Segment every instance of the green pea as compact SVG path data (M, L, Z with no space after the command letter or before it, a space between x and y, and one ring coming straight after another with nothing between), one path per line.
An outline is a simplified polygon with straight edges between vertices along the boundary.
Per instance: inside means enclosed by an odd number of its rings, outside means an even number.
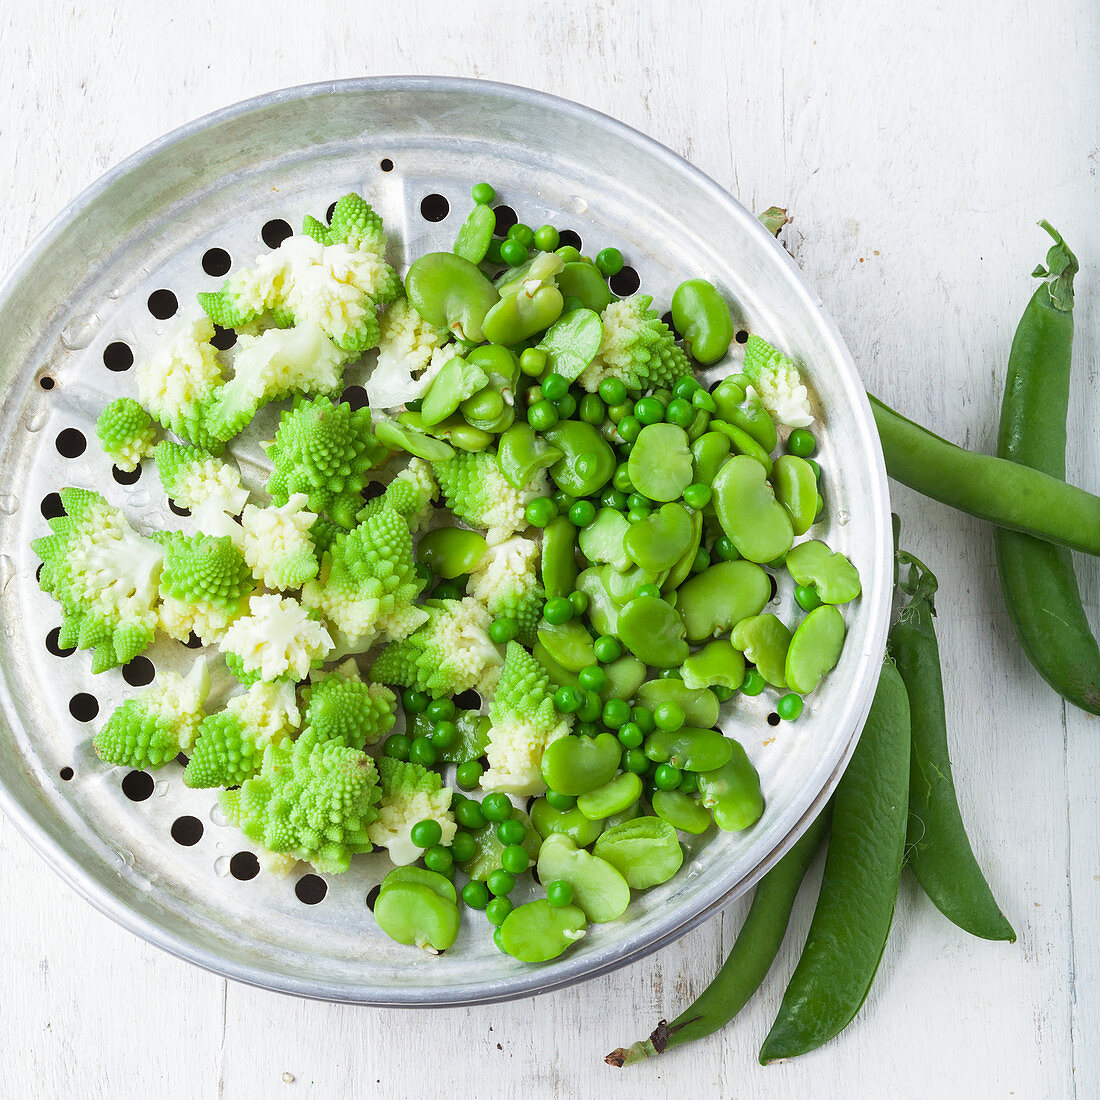
M633 444L636 440L642 429L642 424L634 415L627 415L617 422L617 430L622 439L628 443Z
M548 789L544 797L546 802L554 809L561 811L572 809L575 805L577 800L575 796L567 795Z
M465 904L472 909L479 910L485 909L489 901L489 893L483 882L471 879L462 889L462 897Z
M714 551L721 561L728 561L739 560L740 556L732 542L729 538L723 535L716 540L714 546Z
M577 530L567 517L558 516L545 526L542 543L541 574L545 593L548 598L565 597L576 588L577 570L575 555L577 540Z
M582 259L561 257L567 261L557 277L557 285L563 294L578 300L583 307L597 314L602 313L612 301L612 294L604 278L593 264Z
M463 790L472 790L478 788L483 771L481 764L476 760L470 760L459 764L456 770L456 781Z
M791 639L791 631L773 614L768 613L742 619L733 629L730 640L734 647L743 652L746 658L753 663L766 682L777 688L786 688L785 667L787 654ZM743 683L742 692L746 689Z
M653 793L657 791L671 791L677 789L682 777L680 770L669 764L660 764L654 768L652 777Z
M702 482L690 484L686 487L683 494L683 499L688 506L697 510L702 510L710 503L713 493L711 486Z
M596 842L593 853L613 866L623 875L631 889L644 889L663 883L672 877L683 863L683 850L672 826L659 818L640 817L607 829Z
M857 597L861 590L859 575L856 569L843 554L831 550L824 542L812 540L800 544L786 555L786 565L797 584L804 586L813 586L822 602L828 604L843 604Z
M629 455L628 466L630 478L637 490L651 500L666 502L678 500L693 478L692 457L686 432L675 424L649 423L641 430Z
M793 542L793 529L789 513L776 499L762 466L755 459L742 455L734 455L723 465L714 481L714 507L721 526L741 556L752 562L770 562L786 555Z
M558 957L573 943L584 936L587 921L582 910L573 905L552 906L547 899L538 899L511 909L499 927L499 942L503 951L519 960L530 963L545 962Z
M717 639L709 642L689 657L682 666L683 683L690 688L698 689L712 687L719 687L731 692L741 686L745 672L745 662L742 653L735 649L729 639ZM693 721L695 725L710 726L716 725L716 721Z
M560 623L542 622L537 629L538 640L555 662L571 672L578 673L582 669L594 664L596 660L591 637L581 622L575 619Z
M618 768L621 752L617 739L612 734L604 733L594 738L570 736L558 738L545 748L541 764L542 776L548 787L565 794L581 795L602 785L612 778Z
M671 700L660 704L654 708L654 720L659 730L668 732L678 730L685 726L686 716L684 709L676 702Z
M633 773L640 774L647 772L650 766L650 762L642 750L631 748L624 752L622 758L622 768Z
M419 430L390 420L382 420L375 427L375 434L379 443L391 450L403 450L410 454L428 461L444 461L453 457L455 452L452 446L442 440L434 438Z
M713 284L703 279L691 279L680 284L672 296L671 310L674 327L682 336L688 352L695 360L705 365L714 364L726 354L735 333L729 306Z
M659 511L632 525L618 514L614 513L622 522L622 546L627 559L621 568L628 568L631 560L641 568L654 572L668 570L680 560L690 547L694 556L692 519L687 510L677 503L667 503Z
M513 875L521 874L527 870L530 862L527 854L523 847L517 844L510 844L505 846L501 856L501 866L504 871Z
M693 835L700 835L706 832L713 820L705 808L695 799L679 790L665 790L657 789L650 800L655 815L675 828Z
M644 740L644 735L637 723L632 721L624 724L617 732L617 736L620 743L625 749L635 749L640 747Z
M547 364L547 353L539 347L531 347L523 350L519 357L519 364L521 372L528 377L537 378L545 372Z
M615 571L623 571L631 567L631 558L625 547L627 534L633 529L624 515L613 509L603 508L596 515L593 522L578 535L578 544L582 553L590 562L610 564Z
M600 691L601 696L605 702L612 698L624 700L633 696L645 679L646 671L645 665L630 655L625 655L603 666L606 676L606 684Z
M617 632L620 639L630 652L645 664L660 668L680 666L689 653L689 647L684 639L685 631L684 623L672 605L657 597L646 595L635 597L622 608L618 615Z
M648 396L640 399L634 404L634 416L643 426L649 426L662 422L664 418L664 406L656 397Z
M474 263L453 253L436 252L422 255L411 265L405 280L406 295L415 309L428 324L454 333L459 339L479 342L485 338L482 326L487 314L499 301L499 292Z
M474 800L464 799L456 801L455 812L456 821L465 829L476 830L483 828L486 824L486 819L480 803Z
M499 938L500 927L515 908L509 898L501 896L491 898L485 910L486 918L490 924L498 929L494 936L494 941L502 951L504 950L502 942Z
M558 247L560 240L560 233L553 225L545 224L535 229L533 237L533 243L539 250L549 252L553 251Z
M575 805L571 808L563 810L554 809L545 798L540 798L531 806L531 820L539 835L545 838L555 834L568 836L579 847L587 847L599 836L603 829L603 823L586 817Z
M618 378L610 377L602 380L599 384L597 392L602 399L610 406L617 406L626 400L628 391L624 383Z
M598 252L595 258L596 265L602 274L609 277L617 274L623 269L624 259L619 249L612 247L607 247Z
M764 805L758 774L741 745L731 739L732 755L728 763L718 770L699 774L698 781L702 804L710 811L718 827L724 831L735 832L751 827L762 816Z
M576 589L583 592L589 597L588 618L594 628L602 634L615 634L617 630L619 607L610 595L602 574L604 569L610 570L610 566L586 568L576 578ZM610 575L617 576L612 569Z
M588 262L581 254L577 248L571 245L564 245L557 248L555 252L563 261L563 263L577 262L581 261Z
M772 478L777 499L786 507L791 517L794 534L799 537L808 530L816 518L818 496L816 478L808 462L801 458L789 454L778 457L774 465Z
M595 426L601 426L608 412L602 400L595 394L588 393L581 399L578 412L580 419Z
M643 784L640 776L629 772L625 772L615 777L602 786L577 798L577 807L587 816L594 820L602 820L622 812L636 803L642 794Z
M801 716L804 705L802 698L798 695L793 693L788 693L780 698L776 704L776 711L784 721L795 721Z
M534 527L545 528L552 522L557 515L557 506L550 497L538 497L528 503L525 509L525 517L528 523ZM561 517L564 523L568 524L566 517Z
M787 441L787 449L790 454L807 460L814 452L816 448L816 439L810 431L802 428L796 428L790 434Z
M746 433L755 440L769 456L777 444L777 433L775 424L746 376L734 375L723 380L711 395L716 405L716 414L722 420Z
M521 242L513 239L507 239L499 245L500 259L514 268L525 263L528 257L528 247Z
M702 688L689 686L686 682L674 679L658 679L648 681L640 686L636 694L639 703L655 714L662 705L674 704L679 708L689 726L710 728L716 724L719 716L719 705L716 696L704 686Z
M412 739L403 734L393 734L387 738L383 746L383 754L392 759L408 761Z
M546 887L547 893L547 900L553 907L563 907L571 904L573 899L573 890L569 883L563 880L555 880L548 883Z
M568 516L571 523L578 528L586 528L596 519L596 508L588 499L582 499L573 504L569 509Z
M579 710L584 701L583 691L577 686L567 685L558 688L553 697L555 709L561 714L571 714Z
M810 612L794 631L786 656L785 677L788 687L800 694L807 694L815 689L820 681L837 663L841 654L845 633L845 625L842 615L834 606L826 604Z
M484 537L479 532L457 527L441 527L427 532L421 539L417 549L418 556L429 565L435 574L449 580L471 572L483 558L487 547Z
M574 497L594 496L611 477L616 466L615 452L594 426L581 421L564 421L546 432L545 437L550 444L561 450L563 457L550 467L550 476L559 489Z
M548 370L560 376L567 382L575 381L592 361L599 349L603 331L598 312L587 308L578 308L564 313L550 327L542 337L537 347L545 353ZM551 393L546 393L547 397L553 398Z
M697 772L708 772L722 767L731 759L733 742L716 730L685 726L679 730L669 731L659 729L648 735L645 745L645 753L650 760L659 763L669 763L682 770Z
M700 549L700 545L703 533L703 518L700 512L694 511L688 513L692 524L691 538L677 562L669 569L667 577L661 584L660 588L662 593L667 595L675 591L692 573Z
M532 429L542 432L548 431L556 425L559 419L557 410L549 400L543 399L536 402L529 407L527 413L528 422Z
M581 685L584 689L599 692L606 687L608 680L607 673L597 665L593 664L581 669L578 675Z
M618 639L610 635L600 635L593 644L597 659L600 663L607 664L618 660L622 655L622 646Z
M492 185L486 182L480 182L472 186L471 193L472 197L475 203L483 205L491 204L496 199L496 193Z
M537 868L540 881L566 881L572 888L575 905L581 909L590 922L603 923L618 918L626 910L630 900L630 889L624 877L608 862L576 846L569 837L559 834L546 838L540 850Z
M614 698L603 704L601 715L604 725L612 729L618 729L628 721L630 716L630 706L625 700Z
M459 730L456 722L449 720L441 720L434 725L430 738L434 747L438 750L445 751L453 747L459 741Z
M475 264L479 264L485 258L494 235L496 219L494 211L487 205L477 204L473 208L460 229L453 247L454 253Z
M680 427L686 430L695 422L696 411L689 401L675 397L667 406L664 419L669 423Z
M514 875L501 867L490 872L485 881L490 893L497 897L506 897L516 886Z
M729 437L719 432L710 431L704 434L692 443L691 447L693 466L693 479L695 483L709 486L728 457L731 449Z
M547 600L543 609L543 617L548 624L556 625L567 623L573 616L573 609L567 597L556 596Z
M457 938L460 924L459 913L456 902L443 897L429 886L412 882L384 880L383 887L375 902L374 915L379 928L396 942L439 952L451 947Z
M676 605L683 619L688 640L693 643L701 642L724 633L741 620L760 613L771 598L771 585L767 572L749 560L720 561L684 582L676 592Z
M796 585L794 593L795 600L803 610L809 612L820 606L822 602L815 588L811 586L800 585Z
M410 744L409 753L409 760L414 763L429 767L436 763L438 752L427 735L414 738Z

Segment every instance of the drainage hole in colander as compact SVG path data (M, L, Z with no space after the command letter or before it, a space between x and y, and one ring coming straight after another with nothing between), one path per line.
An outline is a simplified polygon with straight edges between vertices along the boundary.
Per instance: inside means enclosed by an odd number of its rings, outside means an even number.
M460 709L471 710L476 710L480 709L481 703L481 699L478 693L471 689L467 689L454 697L455 706Z
M294 233L291 227L284 219L273 219L265 223L261 231L262 240L271 249L277 248L289 237Z
M40 507L42 514L47 520L65 515L65 510L59 493L53 492L43 497Z
M122 372L128 370L133 365L134 359L133 351L125 342L115 341L105 347L102 356L103 361L108 370L115 372Z
M80 722L85 723L94 720L99 712L99 703L95 696L82 692L71 697L69 704L69 711L73 718Z
M40 378L39 383L40 387L44 390L51 390L54 388L55 382L53 378L49 376L44 376Z
M55 442L55 446L59 454L66 458L76 458L83 454L87 446L87 440L83 433L75 428L66 428L57 435Z
M36 583L41 583L41 573L45 563L40 563L37 567L35 573L35 577Z
M68 782L73 778L74 774L73 768L69 766L60 768L59 775L60 780Z
M379 167L384 172L391 172L394 167L394 162L388 158L383 158L380 162Z
M175 315L178 309L178 301L176 295L170 290L162 288L151 293L146 303L149 311L153 317L159 320L165 320Z
M225 328L215 324L214 328L215 332L210 342L216 349L224 351L234 346L237 340L237 335L234 330Z
M176 818L171 827L171 837L179 845L188 847L196 845L202 837L204 829L202 822L194 816L186 815Z
M568 229L560 230L559 237L559 247L566 246L571 246L579 250L582 248L582 240L579 234L572 230Z
M735 337L737 343L742 344L747 342L749 334L746 330L740 330L736 332Z
M378 497L384 493L386 487L383 483L376 481L372 481L365 486L361 492L361 496L365 501L369 501Z
M192 649L202 648L203 643L193 630L184 644L187 648Z
M230 254L225 250L219 247L214 247L207 250L203 255L201 263L204 273L216 277L223 276L231 269L232 261Z
M170 509L175 515L186 518L190 516L191 514L190 510L177 505L175 501L169 498L168 503Z
M155 786L153 778L149 773L139 770L132 770L122 779L121 788L124 794L130 801L137 802L144 801L151 797Z
M610 278L609 283L611 290L620 297L624 297L634 294L640 286L640 278L636 270L629 266L624 266L618 273Z
M449 201L440 194L434 193L425 196L420 205L421 214L428 222L441 222L448 216L450 209Z
M770 726L777 726L781 720L779 714L773 711L767 715L767 721Z
M768 576L771 587L771 592L768 600L773 600L777 596L778 590L778 584L775 576L769 573Z
M60 658L64 658L72 655L75 651L75 647L62 647L59 642L60 632L60 627L54 627L47 635L45 641L46 648L49 653Z
M295 883L295 894L302 903L309 905L314 905L322 902L327 894L327 884L323 878L313 874L306 874Z
M378 897L382 886L379 884L372 887L368 892L366 896L366 906L373 912Z
M189 763L189 758L184 752L180 752L175 759L175 762L183 768L187 767Z
M230 860L230 874L239 881L248 881L254 878L259 874L260 868L257 857L252 852L242 851L234 854Z
M155 675L155 668L151 661L143 656L137 656L122 667L122 674L125 682L132 687L142 687L151 683Z
M337 204L334 200L328 207L326 211L326 223L330 224Z
M518 218L515 212L510 206L505 205L501 205L494 208L494 212L496 216L495 231L496 236L501 237L505 237L509 229L518 222Z
M123 471L116 465L112 465L112 476L116 483L126 486L134 484L141 478L142 468L139 463L133 471Z
M343 402L349 404L352 410L356 411L367 406L368 402L368 398L365 390L362 386L354 385L349 387L343 392L342 399Z
M679 336L680 335L674 325L671 310L661 316L661 321Z

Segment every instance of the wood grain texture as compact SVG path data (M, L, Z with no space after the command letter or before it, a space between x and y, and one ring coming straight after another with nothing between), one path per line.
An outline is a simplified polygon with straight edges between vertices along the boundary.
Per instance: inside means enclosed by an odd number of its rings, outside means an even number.
M246 0L215 6L189 0L173 5L45 1L0 9L0 206L0 270L87 182L161 133L211 109L280 86L358 74L441 73L501 80L548 90L616 115L683 153L755 210L778 202L793 211L786 241L847 339L870 388L899 409L963 444L991 448L1010 338L1046 244L1034 221L1050 218L1081 256L1070 478L1100 491L1098 418L1100 85L1096 82L1100 12L1092 0L1004 5L996 0L932 2L913 12L860 0L761 5L618 2L349 4ZM468 1095L774 1097L1083 1097L1100 1095L1100 813L1100 720L1066 710L1024 661L1001 604L987 529L900 488L894 494L908 543L940 576L939 621L957 781L976 850L1020 939L1014 947L974 941L947 924L907 877L880 976L854 1027L813 1056L761 1070L754 1061L810 918L805 897L771 981L726 1033L622 1073L603 1066L602 1054L677 1013L712 977L744 911L744 902L656 957L574 989L506 1006L416 1013L357 1009L298 1001L227 983L145 946L78 901L6 823L0 822L1 1095L56 1097L423 1097L463 1088ZM1092 609L1100 605L1100 568L1081 561L1082 588Z

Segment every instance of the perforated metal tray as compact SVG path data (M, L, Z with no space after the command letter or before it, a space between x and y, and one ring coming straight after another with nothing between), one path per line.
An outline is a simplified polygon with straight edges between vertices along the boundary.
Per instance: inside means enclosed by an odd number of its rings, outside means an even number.
M0 469L0 806L45 858L92 903L127 928L183 958L241 981L300 995L367 1004L453 1005L523 996L574 982L626 964L677 938L755 882L787 850L832 790L868 709L884 644L890 591L890 531L885 471L863 389L844 344L780 246L728 193L674 154L620 123L564 100L513 87L463 80L401 78L350 81L281 91L214 113L157 141L92 185L47 229L0 289ZM108 399L135 392L129 362L148 353L168 322L158 317L220 282L210 249L221 248L239 266L278 240L279 220L295 226L348 190L360 190L385 216L395 266L425 250L449 247L469 201L469 186L484 178L528 224L551 223L574 230L588 252L615 243L660 305L687 275L705 275L726 291L742 328L758 330L801 358L823 409L819 456L829 505L817 532L856 561L865 595L847 611L849 634L842 661L797 722L769 726L767 696L727 703L721 724L744 743L761 774L768 805L763 820L748 832L690 841L684 868L670 883L636 897L624 919L596 927L561 960L539 967L525 966L498 953L482 920L468 919L458 943L439 959L392 943L376 929L364 899L389 866L384 855L363 856L345 876L257 875L247 842L219 816L213 793L186 789L174 764L150 777L101 764L89 739L114 707L151 671L182 669L196 656L176 644L159 644L128 670L91 676L88 653L56 653L57 607L35 585L37 560L30 549L62 485L96 486L145 530L173 521L151 469L130 485L117 481L93 434L94 419ZM260 451L246 446L236 451L247 476L261 482Z

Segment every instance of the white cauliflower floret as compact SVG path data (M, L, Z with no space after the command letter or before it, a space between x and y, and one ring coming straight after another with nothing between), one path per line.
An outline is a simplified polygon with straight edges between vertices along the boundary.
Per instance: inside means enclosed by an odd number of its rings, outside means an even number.
M244 726L250 731L257 746L261 747L278 742L298 729L301 721L295 683L290 680L258 681L250 686L247 691L230 699L224 709L239 716Z
M435 375L452 354L439 351L445 337L425 321L406 299L402 298L392 303L380 317L380 336L377 361L365 385L371 409L388 409L397 407L422 396Z
M436 820L441 828L441 845L448 846L455 836L457 825L450 809L452 790L444 786L439 775L418 764L384 758L378 762L383 797L377 807L378 817L368 828L368 836L375 845L387 848L391 861L398 866L413 864L424 852L411 841L412 826L426 819Z
M292 328L268 330L257 336L241 335L238 340L239 351L234 359L234 378L229 385L237 384L247 387L250 392L263 393L270 401L296 393L332 393L342 385L342 368L348 355L337 347L318 323L307 319Z
M240 546L253 575L267 587L274 590L299 588L317 573L318 565L310 530L318 515L306 509L307 497L302 492L290 495L285 505L264 508L248 505L242 513Z
M809 426L814 420L810 406L809 395L793 360L780 352L760 337L753 333L745 344L744 372L751 381L764 406L779 423L796 428Z
M316 662L321 661L334 648L328 629L295 600L275 595L253 595L249 602L248 614L233 623L219 643L220 650L225 654L231 669L238 678L272 680L287 676L303 679Z

